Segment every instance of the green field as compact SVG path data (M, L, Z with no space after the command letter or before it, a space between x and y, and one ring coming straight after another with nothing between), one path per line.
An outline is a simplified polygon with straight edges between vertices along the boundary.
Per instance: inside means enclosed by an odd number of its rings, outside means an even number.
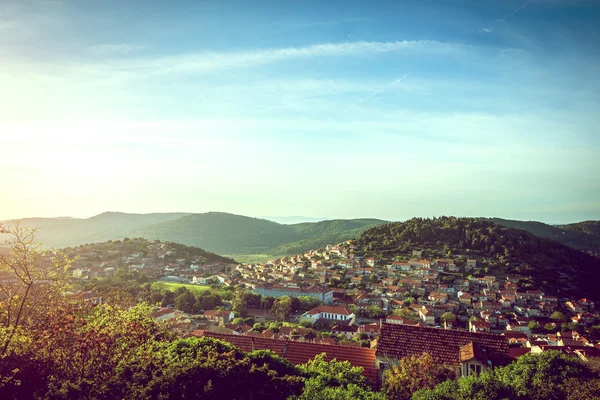
M177 283L165 282L152 282L152 289L156 289L162 291L168 291L166 290L176 291L178 287L185 287L189 290L196 295L198 295L205 291L210 289L210 286L205 286L190 284Z
M237 254L235 255L227 255L226 257L232 258L240 263L247 264L257 264L257 263L261 264L269 260L274 260L282 256L269 255L265 254Z

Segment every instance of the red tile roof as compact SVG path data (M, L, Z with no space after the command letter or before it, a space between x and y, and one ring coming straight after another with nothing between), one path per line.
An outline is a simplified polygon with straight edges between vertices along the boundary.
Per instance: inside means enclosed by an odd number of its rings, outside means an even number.
M356 333L358 330L358 326L354 325L352 326L336 325L330 330L333 332L343 332Z
M494 366L510 363L506 338L500 335L485 333L476 333L459 330L453 330L407 325L391 324L383 323L377 349L377 356L399 359L413 355L419 355L425 352L430 353L435 360L446 365L460 365L460 348L471 342L477 345L487 356Z
M214 317L225 318L229 317L231 312L230 311L214 310L206 310L204 314L205 316Z
M461 362L470 361L468 360L476 359L480 361L485 364L487 361L487 357L486 353L480 346L473 342L469 342L469 343L459 348L459 358Z
M531 348L521 347L516 347L514 348L509 348L509 353L510 357L515 358L515 359L520 357L530 352L531 352Z
M358 366L363 368L363 375L376 384L378 375L375 363L375 350L366 348L342 347L329 345L287 340L268 339L239 335L223 334L211 332L204 332L204 336L220 339L228 342L237 347L243 351L264 350L268 349L294 364L304 364L320 353L326 353L325 361L330 361L333 359L340 361L348 361L354 366Z

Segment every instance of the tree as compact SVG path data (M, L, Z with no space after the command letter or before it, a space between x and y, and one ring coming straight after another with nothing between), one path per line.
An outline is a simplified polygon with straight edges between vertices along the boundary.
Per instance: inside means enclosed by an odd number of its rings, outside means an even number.
M246 316L247 310L247 305L246 292L241 288L236 288L233 300L232 301L232 310L238 313L242 316Z
M39 317L45 315L64 298L63 293L67 288L66 272L70 265L70 260L62 252L42 252L41 245L35 241L35 229L27 228L21 225L19 221L15 221L12 227L7 228L0 225L0 234L5 236L8 247L8 254L0 254L0 274L4 274L7 278L0 280L0 358L10 354L13 340L20 330L36 325Z
M119 363L131 356L140 346L150 341L170 340L172 336L165 324L158 323L150 317L151 308L142 305L129 309L104 305L93 307L89 304L64 302L56 305L45 315L40 317L40 324L19 333L20 346L18 351L0 360L0 390L5 398L108 398L111 394L111 387L107 383L116 373L116 369ZM7 382L5 373L7 365L16 372L15 376Z
M283 400L292 395L300 394L302 387L302 379L290 363L268 351L257 351L245 354L228 343L210 338L198 338L180 339L172 342L154 343L140 349L136 357L129 359L121 365L116 376L111 382L115 387L114 394L120 398L153 399L178 399L182 398L203 399L253 399L270 398Z
M398 308L396 308L393 313L393 314L401 316L403 319L411 322L415 323L419 321L419 318L417 314L413 312L408 309Z
M291 301L290 304L292 312L298 312L298 311L301 307L301 303L299 299L296 297L291 297L290 300Z
M168 290L164 292L162 301L161 302L161 307L166 307L169 305L174 304L174 299L175 301L176 294L170 290Z
M455 322L456 320L456 315L450 312L446 312L439 318L444 322Z
M386 314L382 307L377 305L367 306L367 316L373 318L382 318L386 316Z
M403 303L405 306L409 306L414 303L415 303L415 298L410 296L405 298L404 297Z
M253 326L253 331L258 332L262 332L265 328L263 324L261 323L255 323Z
M580 360L556 351L548 351L537 354L530 354L520 357L517 361L498 371L498 377L504 384L513 388L518 396L534 400L557 399L565 398L564 388L560 387L569 378L588 379L594 376L591 372Z
M528 325L528 328L533 332L538 332L540 329L541 328L539 323L535 321L531 321Z
M384 372L384 389L389 400L407 400L411 398L412 394L421 389L428 388L433 388L437 385L449 379L453 379L455 376L454 372L442 365L434 361L429 353L424 353L420 356L414 355L401 359L399 365L393 367Z
M600 379L598 373L586 363L557 351L548 351L541 353L528 353L507 366L484 371L480 375L464 377L454 381L447 381L437 386L432 390L428 389L417 392L413 395L413 400L502 400L506 399L529 400L594 399L600 395Z
M355 399L374 400L383 400L384 397L382 393L373 392L370 388L362 374L363 370L361 367L354 367L348 361L340 362L335 359L329 362L325 361L325 354L323 353L316 356L305 364L297 366L301 373L306 377L304 383L304 388L301 396L294 398L301 400L351 400Z
M588 329L592 337L596 339L600 339L600 325L595 325Z
M456 380L447 380L438 385L433 389L422 389L414 393L411 399L414 400L499 400L514 399L514 394L512 389L498 381L490 371L484 371L482 374L475 376L462 377Z
M561 312L559 311L555 311L550 315L550 319L557 322L562 323L567 321L567 317Z
M174 299L175 307L177 309L187 313L192 313L196 311L196 299L194 295L190 291L186 289Z
M291 299L287 296L276 298L271 309L271 312L276 315L277 315L280 320L284 321L291 312Z
M307 319L303 319L305 320L300 321L299 325L302 327L307 328L313 328L314 324L311 320Z

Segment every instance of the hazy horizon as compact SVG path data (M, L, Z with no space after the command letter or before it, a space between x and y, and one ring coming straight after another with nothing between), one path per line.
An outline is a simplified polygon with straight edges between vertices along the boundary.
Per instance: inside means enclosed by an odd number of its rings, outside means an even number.
M7 0L0 3L0 187L0 220L38 216L90 217L111 209L137 213L216 210L250 216L321 216L402 220L417 216L484 216L558 223L600 219L600 135L596 132L600 123L600 3L588 0L423 1L343 2L141 1Z
M30 216L15 218L4 218L0 217L0 222L27 219L88 219L106 213L139 214L137 215L152 214L170 214L175 213L188 214L223 213L268 220L282 224L292 224L304 222L315 222L340 219L379 219L394 222L402 222L415 217L427 218L440 217L444 214L436 215L418 215L402 218L381 218L368 215L361 215L346 217L318 217L297 215L283 216L266 216L246 215L220 210L207 210L209 211L196 212L178 211L152 212L142 213L138 212L106 211L96 214L85 216ZM447 214L444 216L483 218L499 218L513 220L543 222L549 225L563 225L585 221L587 220L557 221L548 221L502 217L495 215L451 215Z

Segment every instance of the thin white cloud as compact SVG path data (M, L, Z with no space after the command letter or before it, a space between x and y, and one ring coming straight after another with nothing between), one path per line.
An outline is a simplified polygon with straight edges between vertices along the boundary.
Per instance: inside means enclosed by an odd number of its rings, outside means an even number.
M493 32L493 29L489 28L482 28L478 31L481 33L489 33Z
M357 102L353 104L350 108L352 108L356 107L364 102L369 99L380 94L395 85L403 81L408 76L408 72L400 78L394 80L388 84L374 91L367 96L361 99Z
M496 22L500 23L504 22L518 12L526 7L531 3L533 2L533 0L529 0L520 6L514 9L510 12L503 18L496 20Z
M145 49L145 47L143 46L127 44L100 44L96 45L90 46L86 49L88 53L95 56L105 56L126 55L134 53Z
M171 72L184 71L194 72L212 70L219 70L223 68L240 68L258 66L275 62L322 57L358 56L397 52L408 52L412 51L442 53L454 53L465 46L461 45L430 40L417 40L415 41L374 42L361 41L351 42L317 44L308 46L236 52L206 52L168 57L148 59L129 60L120 64L110 64L111 69L117 68L131 71L150 70L157 72Z

